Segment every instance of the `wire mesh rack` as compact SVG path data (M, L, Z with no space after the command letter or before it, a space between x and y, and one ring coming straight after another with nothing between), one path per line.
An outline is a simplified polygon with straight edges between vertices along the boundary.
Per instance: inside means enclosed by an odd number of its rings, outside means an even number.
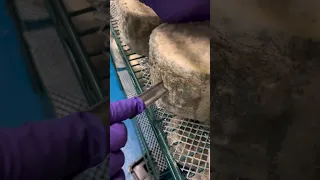
M139 137L139 141L142 150L145 154L144 158L149 172L156 179L208 179L209 167L207 160L210 143L209 136L209 126L200 125L197 121L177 117L161 108L154 106L136 118L136 127ZM88 5L83 6L79 2L77 7L70 7L67 0L47 0L47 5L55 23L59 35L65 48L70 53L69 58L78 79L84 91L90 105L100 100L105 96L109 94L106 90L104 79L108 78L100 72L99 68L108 68L108 64L103 65L94 63L94 57L104 56L104 58L109 55L106 49L109 49L109 36L108 29L110 24L106 11L110 8L105 6L105 1L88 1ZM148 89L151 85L148 68L148 58L137 54L131 51L130 47L121 42L120 34L117 28L117 19L113 17L110 18L111 25L110 29L119 49L119 55L124 61L125 66L123 66L114 59L117 69L126 67L127 70L117 72L119 78L128 97L133 97ZM102 49L95 51L90 50L90 46L85 45L86 39L91 39L97 37L106 39ZM91 23L89 27L84 28L83 25L77 26L84 15L91 13L97 22ZM98 172L102 172L108 165L103 164L92 170L87 171L80 179L87 177L93 177ZM110 0L110 6L111 14L116 11ZM103 36L97 36L98 33Z
M210 148L210 137L209 126L201 124L197 121L176 116L163 108L155 105L150 108L149 119L157 135L157 139L159 142L161 151L164 157L167 161L169 167L173 172L175 179L209 179L209 162L208 160ZM123 42L122 41L121 34L118 23L118 13L113 0L110 1L111 26L110 28L119 48L121 49L122 55L128 68L130 69L132 80L135 84L137 90L142 92L151 87L150 76L148 62L148 57L141 56L131 51L130 47ZM160 172L164 171L167 166L164 161L158 160L157 162L158 157L152 154L157 163Z
M109 95L109 72L104 69L109 69L109 43L109 39L109 18L108 20L109 8L105 2L94 0L89 1L85 0L40 0L53 21L54 30L58 35L58 42L68 58L62 59L71 66L68 72L72 72L75 77L74 81L78 82L81 89L86 100L86 107L80 106L76 111L86 109L91 106L102 100ZM76 176L66 177L66 179L85 180L95 179L96 180L105 180L110 178L108 177L109 165L108 156L102 163L95 167L89 169ZM69 103L78 99L73 96L64 97L50 90L50 95L56 98L54 102L64 109L56 109L57 115L60 116L66 115L70 113ZM57 54L53 54L52 57L57 58ZM58 80L62 81L62 78L68 78L66 77L60 77ZM64 87L69 87L67 83ZM66 100L69 100L67 105Z
M110 95L107 90L109 85L108 74L104 74L106 68L109 68L109 62L100 64L98 56L105 60L109 55L109 27L110 23L108 18L109 8L105 6L105 0L16 0L11 7L15 7L23 28L18 28L27 42L30 53L42 79L49 95L54 104L57 116L63 116L75 111L84 109L98 101L104 96ZM175 116L162 108L154 106L144 113L137 117L136 127L142 152L146 153L145 158L149 171L155 179L206 179L209 169L207 160L209 148L209 127L200 124L196 121ZM125 60L123 64L113 60L118 69L128 69L117 73L129 98L136 95L151 87L149 72L148 58L138 55L131 51L129 46L125 45L121 40L116 18L112 18L110 29L118 47L120 57ZM106 161L98 166L88 170L76 177L77 180L102 179L110 179L106 176L109 169L109 163ZM102 35L100 39L107 39L99 51L91 51L84 46L83 42L98 34ZM83 28L74 24L81 15L92 13L97 21L90 27ZM226 174L216 173L214 179L230 179L241 180L237 177L231 178ZM76 4L76 8L68 6L68 2ZM43 3L47 1L47 9ZM111 4L111 11L115 10ZM79 3L85 1L89 3Z
M102 100L109 95L108 88L109 90L109 74L104 70L110 66L106 59L109 55L109 44L104 42L109 42L108 5L110 4L96 0L83 0L79 1L69 0L46 0L46 5L54 22L61 41L68 54L69 60L73 68L77 78L90 105L93 105Z
M150 175L155 179L160 179L167 174L165 179L170 179L170 172L166 173L167 165L165 162L164 158L156 139L155 134L148 120L148 116L145 112L135 117L134 126L135 124L137 135L138 133L138 138L142 151L145 156L143 156L146 167ZM131 77L129 73L126 69L125 63L123 62L122 53L119 51L117 43L111 34L110 41L110 47L112 56L112 60L114 64L118 71L117 72L118 77L121 82L122 86L127 97L130 98L138 95L137 91ZM144 68L141 66L134 66L137 72Z
M95 72L95 79L91 78L84 73L77 71L81 69L76 67L76 63L72 57L72 52L76 51L67 47L72 43L72 35L68 35L67 26L63 25L60 17L56 17L49 13L50 6L46 7L46 0L16 0L14 1L7 1L10 14L14 19L23 44L27 52L26 56L36 73L32 78L32 80L39 78L42 82L44 87L40 89L36 88L37 92L42 93L49 97L53 105L54 113L50 117L55 116L59 117L67 115L73 112L80 111L89 108L90 105L94 104L97 99L87 95L97 94L91 92L93 88L90 79L100 82L105 81L109 83L108 74L103 73L97 68L92 68ZM98 166L90 169L80 174L75 179L79 180L102 179L108 179L109 162L106 160ZM97 64L108 68L109 63L106 59L105 54L109 49L107 47L95 52L84 51L86 56L94 67L100 67L96 65ZM99 33L101 22L96 22L96 29L94 23L91 28L87 28L76 32L83 36L78 37L80 38L89 35ZM95 11L92 3L86 3L85 11L89 11L91 6L91 11ZM72 10L71 16L77 17L77 12L83 12L83 8L76 10ZM100 90L105 96L109 93L101 86ZM80 0L76 0L77 3L72 3L77 5L81 4ZM36 82L35 87L39 86L41 82ZM109 25L109 19L107 19L105 24ZM65 179L73 179L73 175ZM108 34L103 40L109 38ZM53 19L60 24L55 24ZM106 62L101 62L100 57ZM64 0L69 2L73 0Z

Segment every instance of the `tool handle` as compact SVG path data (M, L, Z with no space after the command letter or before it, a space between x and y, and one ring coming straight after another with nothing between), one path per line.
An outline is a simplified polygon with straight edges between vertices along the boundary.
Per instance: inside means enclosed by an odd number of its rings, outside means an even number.
M159 99L169 91L164 87L163 82L161 82L157 84L151 87L151 88L139 95L139 98L145 103L146 107L148 107L153 104L153 103Z

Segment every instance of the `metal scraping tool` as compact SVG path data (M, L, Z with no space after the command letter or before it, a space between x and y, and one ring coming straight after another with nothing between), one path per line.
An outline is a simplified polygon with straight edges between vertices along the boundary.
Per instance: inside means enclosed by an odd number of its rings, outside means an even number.
M139 95L139 98L145 103L146 107L148 107L153 104L153 103L159 99L169 91L164 87L163 82L161 82L153 86L146 91Z

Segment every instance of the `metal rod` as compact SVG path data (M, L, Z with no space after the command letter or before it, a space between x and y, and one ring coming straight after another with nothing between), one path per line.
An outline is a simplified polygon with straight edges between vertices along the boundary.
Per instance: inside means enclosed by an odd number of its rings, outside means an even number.
M145 103L146 107L148 107L153 104L153 103L159 99L169 91L164 87L163 82L161 82L157 84L151 87L151 88L139 95L139 98Z

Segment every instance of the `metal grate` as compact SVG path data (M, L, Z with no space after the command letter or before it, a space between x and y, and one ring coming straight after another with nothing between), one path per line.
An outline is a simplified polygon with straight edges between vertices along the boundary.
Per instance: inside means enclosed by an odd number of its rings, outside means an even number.
M88 104L85 99L84 95L68 60L67 54L63 48L62 44L45 6L44 0L16 0L12 2L17 16L16 20L22 28L20 30L22 34L23 38L26 42L32 60L47 91L49 96L53 103L56 115L59 117L81 110L88 108Z
M57 31L58 27L54 26L52 19L45 5L45 0L17 0L13 1L16 12L22 28L20 29L23 37L27 44L33 61L36 67L40 77L44 84L49 96L53 103L57 117L61 117L69 114L73 112L80 111L88 108L90 104L87 100L76 75L75 71L70 62L70 58L62 43L61 36ZM108 156L106 160L99 165L80 174L74 179L79 180L88 180L92 179L99 180L105 180L110 179L108 176L109 167ZM105 29L105 24L109 25L109 20L107 17L105 21L101 20L101 26L95 28L91 28L86 31L80 32L84 35L88 35L91 33L98 33ZM98 55L103 55L107 65L109 64L108 57L108 51L92 54L92 59L96 61ZM99 3L92 2L94 6L100 8L96 14L102 13L103 9ZM63 2L71 2L74 4L85 4L84 0L80 1L67 0ZM109 37L107 33L104 39L108 42ZM107 50L109 45L105 43ZM109 84L109 80L105 81ZM107 79L107 76L102 78ZM104 68L107 69L108 65Z
M209 177L209 162L207 161L210 148L210 126L204 125L195 120L179 117L167 111L163 107L153 106L155 117L159 122L158 126L162 127L164 132L167 137L167 142L170 147L171 152L173 157L181 166L180 168L184 173L188 179L198 179L203 176ZM145 90L151 87L149 68L145 59L142 62L144 66L142 77L136 77L141 79L141 86L143 86Z
M159 175L159 171L162 172L166 169L166 164L165 164L163 155L161 152L159 144L158 144L153 131L148 120L147 114L143 113L135 117L136 121L136 124L141 131L141 135L143 135L143 140L141 136L140 139L140 143L145 140L148 146L148 149L143 149L145 154L146 153L150 153L151 157L148 157L150 158L145 160L148 162L148 166L149 172L151 172L153 176L158 177ZM122 84L128 98L130 98L138 95L134 88L134 86L130 77L129 73L126 71L120 71L122 72L118 72L119 78ZM154 168L155 166L156 165L159 168ZM138 132L140 135L139 131Z
M157 124L163 131L167 138L167 143L169 146L171 151L171 155L179 165L181 170L187 179L209 179L209 163L207 160L210 149L210 137L209 132L210 126L199 124L199 122L194 120L178 117L166 111L165 108L153 106L153 114L156 120ZM122 42L119 29L118 28L117 9L115 8L114 1L110 1L111 24L118 39L121 47L127 58L137 80L139 85L143 91L147 90L151 85L148 63L148 58L137 54L131 51L130 47ZM148 141L148 137L151 137L154 132L145 125L151 122L146 119L138 119L138 123L141 129L146 132L143 133L148 143L149 147L156 146L156 148L153 148L152 154L161 172L165 170L167 166L164 159L158 144L154 139ZM132 81L130 78L125 81Z

